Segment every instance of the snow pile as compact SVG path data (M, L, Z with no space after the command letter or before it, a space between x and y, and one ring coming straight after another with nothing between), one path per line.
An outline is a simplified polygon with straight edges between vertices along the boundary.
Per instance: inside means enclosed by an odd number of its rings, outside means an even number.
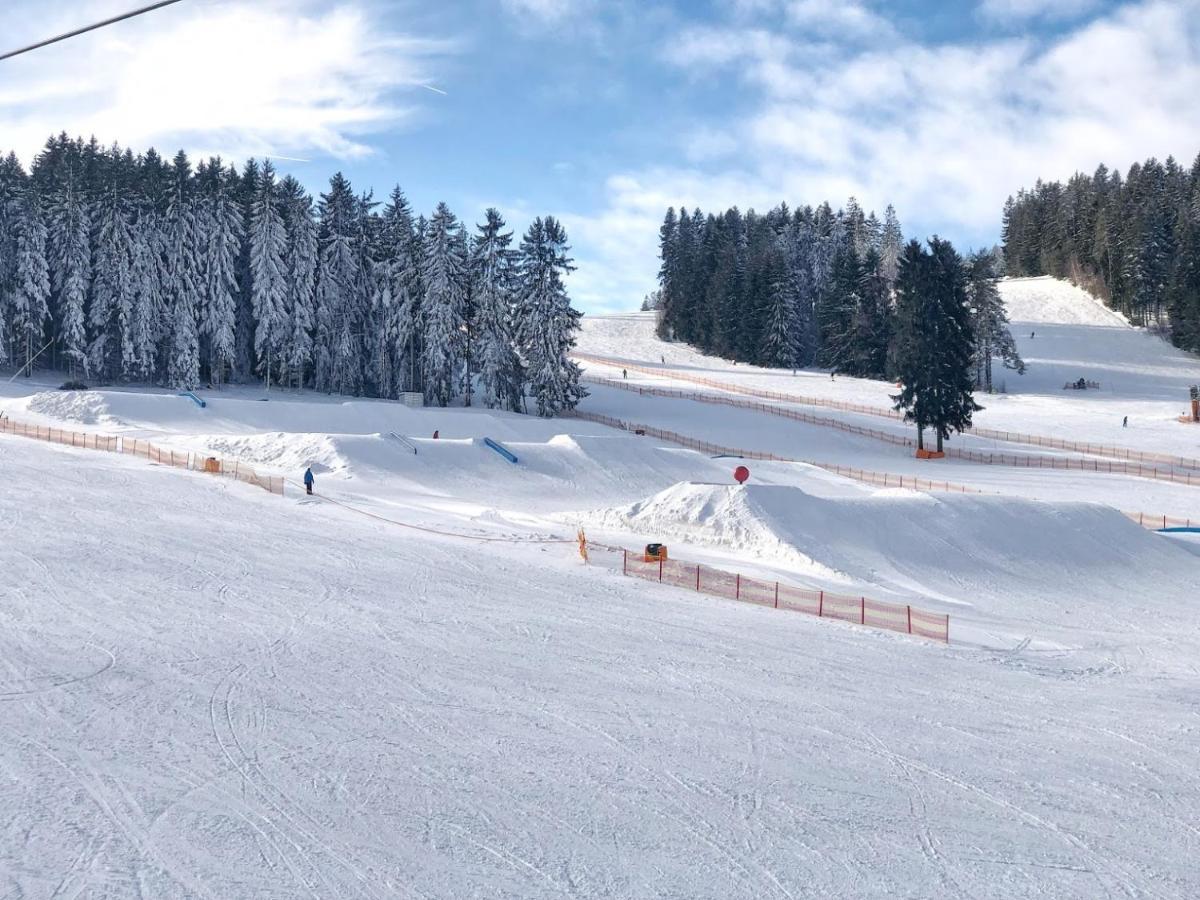
M600 525L650 534L668 543L681 541L725 547L766 560L789 561L804 576L825 581L874 585L899 595L916 595L1025 616L1079 604L1119 604L1126 599L1152 597L1157 601L1186 601L1185 586L1196 578L1195 556L1134 524L1109 507L1079 503L1054 504L1004 497L922 494L894 489L855 498L817 497L797 487L756 485L734 486L680 484L630 506L602 511L592 517Z
M113 421L105 395L94 391L48 391L39 393L29 398L26 408L31 412L66 422L72 422L87 425L93 425Z
M1000 291L1006 307L1011 322L1083 325L1123 328L1130 326L1124 317L1084 290L1068 282L1045 276L1034 278L1005 279L1000 284Z

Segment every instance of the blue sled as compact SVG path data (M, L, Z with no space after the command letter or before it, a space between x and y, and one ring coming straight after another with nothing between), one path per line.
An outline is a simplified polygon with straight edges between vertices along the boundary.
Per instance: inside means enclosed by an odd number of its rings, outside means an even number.
M518 457L500 444L490 438L484 437L484 444L508 460L511 464L518 464Z
M201 409L206 408L206 401L189 391L190 392L182 392L178 395L182 397L187 397L194 401Z

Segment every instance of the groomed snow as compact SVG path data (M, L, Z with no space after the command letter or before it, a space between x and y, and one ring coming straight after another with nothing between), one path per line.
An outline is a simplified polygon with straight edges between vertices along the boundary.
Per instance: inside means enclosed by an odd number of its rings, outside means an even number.
M1196 642L1191 610L1147 592L1098 617L1096 604L1046 613L1076 626L1074 643L1040 647L1041 622L1004 652L938 645L689 594L580 565L570 546L474 545L397 530L320 503L281 499L219 479L148 466L137 460L0 437L6 489L0 496L2 694L0 891L11 896L280 897L642 897L741 898L821 896L1195 896L1199 752L1193 737ZM1071 568L1044 571L1048 608Z
M1197 896L1195 809L1200 808L1195 587L1200 570L1195 541L1140 530L1114 510L1139 509L1200 518L1200 488L1087 473L917 462L902 448L757 412L597 388L584 407L740 447L973 484L999 496L883 492L802 464L753 462L749 487L728 487L734 464L576 419L548 421L481 410L409 410L397 404L246 387L206 392L207 409L165 391L136 387L69 393L38 382L0 385L0 406L14 419L112 433L238 458L296 479L311 464L324 500L274 496L227 480L0 435L0 662L0 897L581 897L1022 896ZM1168 416L1196 361L1106 315L1067 285L1041 281L1005 283L1051 320L1014 328L1032 368L1007 395L985 398L993 425L1019 408L1024 430L1199 456L1200 432ZM624 579L604 552L584 568L572 542L578 524L606 544L667 541L673 556L766 577L930 605L951 613L950 647ZM587 320L582 349L747 385L887 405L888 384L736 367L654 339L648 316ZM1064 395L1056 380L1100 371L1110 394ZM394 522L505 541L479 544L387 524ZM499 439L521 459L513 466L482 443ZM1131 428L1112 426L1118 409L1130 409Z

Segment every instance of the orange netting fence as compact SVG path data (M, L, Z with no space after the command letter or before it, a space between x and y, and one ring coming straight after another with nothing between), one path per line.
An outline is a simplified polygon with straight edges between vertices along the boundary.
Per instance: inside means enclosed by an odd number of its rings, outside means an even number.
M243 463L195 452L161 447L148 441L138 439L73 431L61 428L20 423L6 417L0 417L0 432L76 447L139 456L151 462L176 468L202 472L230 477L237 481L253 485L281 496L284 491L284 479L280 476L266 475Z
M837 430L903 447L915 448L917 442L909 436L858 425L785 407L753 402L726 396L643 386L610 379L590 377L583 379L589 383L649 396L686 400L743 409ZM999 465L1029 468L1071 470L1147 478L1191 486L1200 486L1200 472L1175 472L1170 469L1144 465L1136 462L1076 459L1025 454L1006 454L947 447L943 450L946 456L986 465Z
M576 409L569 414L574 417L666 441L710 455L730 456L751 459L807 464L835 474L877 487L910 489L928 492L991 494L996 493L946 481L936 481L821 462L784 457L773 454L728 447L647 425L630 423L606 415L587 412ZM1120 511L1127 517L1144 527L1153 530L1177 527L1200 527L1200 521L1154 513Z
M725 391L774 401L827 408L901 421L904 417L898 411L888 408L838 401L820 397L763 390L682 373L672 370L658 369L587 354L573 353L578 359L609 367L626 369L662 378L684 381ZM1200 471L1200 459L1163 454L1084 442L1078 442L1030 434L972 426L965 431L977 437L1062 450L1090 455Z
M935 481L909 476L873 471L842 465L795 458L725 446L647 425L626 422L617 418L576 409L568 414L573 417L674 443L681 446L711 455L733 456L749 459L807 464L841 476L880 487L899 488L957 493L984 493L977 489L946 481Z
M710 566L670 559L649 560L636 551L621 550L622 571L625 575L663 583L717 597L849 622L869 627L913 635L949 643L949 615L933 613L906 605L878 601L864 596L852 596L820 590L803 589L779 582L756 579Z

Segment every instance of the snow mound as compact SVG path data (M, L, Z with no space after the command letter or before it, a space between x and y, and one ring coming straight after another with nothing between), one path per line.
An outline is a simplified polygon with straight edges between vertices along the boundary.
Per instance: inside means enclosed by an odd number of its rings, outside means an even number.
M1064 324L1120 328L1130 327L1126 319L1084 290L1068 282L1046 277L1006 279L1000 283L1000 289L1010 321L1024 323Z
M278 432L265 434L237 436L225 435L211 435L198 438L205 447L217 455L278 470L300 473L310 466L317 472L344 471L349 464L340 451L337 436L316 433L304 434Z
M110 411L105 395L92 391L47 391L35 395L28 399L27 408L32 412L62 421L90 425L111 421Z
M654 535L665 541L709 544L792 565L803 575L826 580L877 585L897 595L931 597L951 603L1005 610L1006 616L1023 607L1028 616L1045 607L1091 603L1097 597L1187 602L1185 586L1197 577L1195 557L1105 506L1081 503L1049 503L1004 497L920 494L891 490L858 497L817 497L798 487L758 485L731 486L682 483L632 505L592 514L598 524ZM1156 572L1155 584L1147 584L1145 572Z

